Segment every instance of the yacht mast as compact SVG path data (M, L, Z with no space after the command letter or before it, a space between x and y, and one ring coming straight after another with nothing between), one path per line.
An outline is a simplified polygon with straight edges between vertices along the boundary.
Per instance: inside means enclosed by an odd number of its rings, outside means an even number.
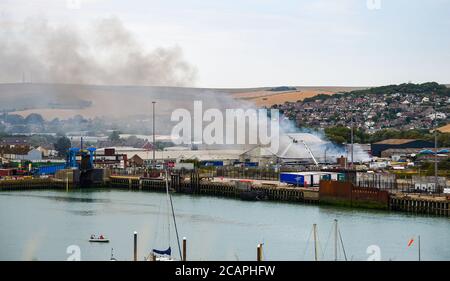
M176 217L175 217L173 205L172 198L169 192L168 177L168 172L166 167L166 192L170 203L173 220L176 234L178 247L179 254L181 261L183 258L181 251L180 241L179 237L178 232L176 221Z

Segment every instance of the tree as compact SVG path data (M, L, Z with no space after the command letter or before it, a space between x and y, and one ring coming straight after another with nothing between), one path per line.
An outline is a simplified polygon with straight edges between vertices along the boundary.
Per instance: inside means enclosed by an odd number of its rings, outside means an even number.
M39 114L35 113L31 113L25 118L25 122L30 124L43 124L44 122L44 121L43 117Z
M113 131L109 136L109 140L112 141L118 141L120 138L120 133L117 131Z
M21 115L15 114L9 114L5 117L3 117L6 122L13 125L24 124L24 119Z
M338 144L349 143L351 142L351 129L340 125L338 126L325 128L325 134L328 139L333 142ZM365 132L359 129L355 128L354 129L354 142L357 143L365 143L368 141L369 137Z
M70 139L64 136L59 138L55 144L54 143L55 149L60 157L65 157L71 147L71 143Z

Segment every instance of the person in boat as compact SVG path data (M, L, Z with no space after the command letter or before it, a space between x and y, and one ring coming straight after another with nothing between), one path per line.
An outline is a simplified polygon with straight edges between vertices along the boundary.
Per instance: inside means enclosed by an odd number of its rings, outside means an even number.
M99 239L104 239L104 236L102 235L100 235Z
M95 235L93 234L92 233L90 239L95 239Z

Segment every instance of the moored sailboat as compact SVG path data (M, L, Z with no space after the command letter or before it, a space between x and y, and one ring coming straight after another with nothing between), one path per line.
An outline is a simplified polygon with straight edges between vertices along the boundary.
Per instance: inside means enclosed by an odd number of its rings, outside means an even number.
M145 260L149 261L175 261L176 259L172 257L172 249L170 243L170 218L168 218L168 240L169 244L167 249L165 250L152 249L152 250ZM170 206L170 211L168 212L168 216L172 216L173 223L174 225L177 242L179 253L180 261L182 258L180 243L174 210L173 205L172 198L169 192L168 176L168 172L166 168L165 172L166 190L166 197L168 206Z

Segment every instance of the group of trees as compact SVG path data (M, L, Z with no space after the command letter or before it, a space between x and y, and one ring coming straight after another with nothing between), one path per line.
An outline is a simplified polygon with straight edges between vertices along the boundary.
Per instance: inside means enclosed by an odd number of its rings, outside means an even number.
M339 126L325 128L324 132L326 136L329 140L338 144L349 143L351 142L351 129L347 127L341 125ZM363 131L355 128L353 134L355 143L366 143L370 141L370 136Z
M439 84L435 82L429 82L420 84L406 83L398 85L391 85L371 88L367 89L351 91L349 92L332 95L320 94L313 97L303 99L303 102L312 102L318 100L324 100L332 98L342 98L350 96L357 97L355 96L378 95L390 95L398 93L414 93L431 94L433 93L442 96L450 96L450 88L448 88L444 85ZM388 98L386 102L392 101L392 98Z
M422 93L429 94L434 93L439 95L450 96L450 89L443 85L439 84L435 82L429 82L420 84L409 83L405 83L397 85L391 85L371 88L363 90L358 90L346 93L352 95L368 95L366 94L391 95L397 93Z

